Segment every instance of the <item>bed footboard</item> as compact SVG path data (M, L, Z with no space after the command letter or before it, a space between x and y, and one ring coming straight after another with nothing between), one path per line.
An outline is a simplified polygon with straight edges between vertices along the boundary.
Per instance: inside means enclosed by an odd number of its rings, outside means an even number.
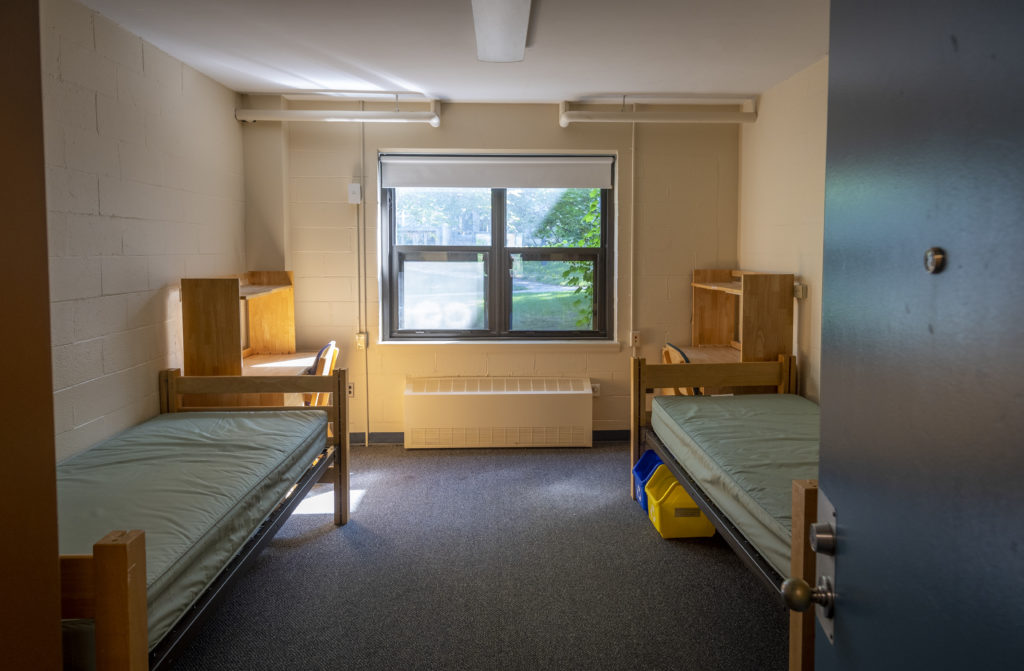
M142 530L113 531L93 545L93 555L66 555L60 557L61 585L61 617L68 619L82 618L95 620L96 668L100 670L141 671L148 669L148 646L145 539Z

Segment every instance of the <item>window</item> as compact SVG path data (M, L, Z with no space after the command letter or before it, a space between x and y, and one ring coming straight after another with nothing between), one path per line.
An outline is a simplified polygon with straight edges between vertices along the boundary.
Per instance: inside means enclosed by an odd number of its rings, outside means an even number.
M609 156L415 156L382 154L381 159L383 262L382 272L384 333L391 340L440 339L608 339L610 331L612 236L610 205L613 161Z

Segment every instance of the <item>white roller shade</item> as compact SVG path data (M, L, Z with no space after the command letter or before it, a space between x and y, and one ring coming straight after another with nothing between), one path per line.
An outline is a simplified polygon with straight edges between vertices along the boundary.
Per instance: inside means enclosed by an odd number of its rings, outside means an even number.
M611 188L613 156L544 156L406 155L386 154L380 156L382 188L400 187L567 188Z

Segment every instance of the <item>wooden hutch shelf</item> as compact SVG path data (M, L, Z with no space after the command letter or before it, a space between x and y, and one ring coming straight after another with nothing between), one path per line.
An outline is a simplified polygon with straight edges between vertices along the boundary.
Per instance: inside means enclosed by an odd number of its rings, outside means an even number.
M290 271L251 271L238 276L219 278L190 278L181 280L184 364L184 375L242 375L242 358L256 354L290 354L295 352L294 297L292 275Z
M264 358L260 355L295 355L294 293L292 272L288 271L251 271L237 276L217 278L189 278L181 280L184 374L188 376L210 376L251 374L264 375L266 371L245 366L244 361ZM282 405L285 397L280 394L240 395L235 398L186 398L188 405ZM286 371L297 375L302 370L297 364Z
M794 274L762 273L737 270L698 269L694 271L692 284L692 346L682 348L693 362L775 361L780 354L791 355L793 338L793 296Z

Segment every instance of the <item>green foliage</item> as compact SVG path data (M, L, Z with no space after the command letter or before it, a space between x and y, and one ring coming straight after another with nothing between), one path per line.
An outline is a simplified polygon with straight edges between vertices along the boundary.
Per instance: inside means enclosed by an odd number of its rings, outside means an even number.
M543 246L562 247L595 247L600 245L600 189L565 189L555 204L547 212L536 229L535 237L545 241Z
M600 189L586 190L568 190L565 195L577 196L563 208L552 209L552 215L542 223L542 228L549 230L560 238L559 246L588 248L599 247L601 242ZM594 284L593 280L594 264L589 261L570 261L561 274L563 285L574 287L575 300L574 307L578 314L576 326L586 328L592 327L594 296ZM561 216L567 210L574 216ZM579 194L585 194L585 200L578 198ZM582 216L578 215L583 210Z

